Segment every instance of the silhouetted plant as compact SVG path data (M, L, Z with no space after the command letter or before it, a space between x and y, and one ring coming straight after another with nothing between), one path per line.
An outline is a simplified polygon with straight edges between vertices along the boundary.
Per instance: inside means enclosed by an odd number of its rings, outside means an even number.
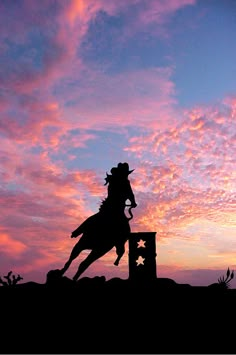
M12 271L9 271L7 275L3 276L7 281L4 281L0 276L0 284L2 284L4 286L13 286L17 284L20 280L23 280L23 277L22 277L18 274L17 278L13 273L12 275Z
M228 289L230 286L230 282L234 277L234 271L230 272L230 271L229 267L226 274L226 277L223 277L225 276L219 278L218 280L218 284L223 287Z

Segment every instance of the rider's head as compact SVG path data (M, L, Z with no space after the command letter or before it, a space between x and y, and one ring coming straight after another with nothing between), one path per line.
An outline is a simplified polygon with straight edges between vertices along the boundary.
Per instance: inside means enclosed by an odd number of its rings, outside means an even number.
M122 176L126 176L126 177L135 170L133 169L134 170L129 170L129 164L126 162L122 163L120 162L117 167L118 167L119 171L119 172Z
M110 171L113 176L117 175L118 174L118 170L117 167L113 167Z
M135 170L129 170L129 166L128 163L120 163L122 162L118 163L117 167L112 167L110 171L111 173L111 175L107 174L106 179L105 177L106 182L105 185L109 182L114 178L117 179L117 178L120 179L127 178L129 174L130 174Z

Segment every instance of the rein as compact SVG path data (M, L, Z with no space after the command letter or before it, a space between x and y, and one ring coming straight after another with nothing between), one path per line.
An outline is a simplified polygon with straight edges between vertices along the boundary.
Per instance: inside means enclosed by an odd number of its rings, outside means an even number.
M128 220L131 220L133 217L132 211L131 211L133 207L130 205L125 205L125 207L129 207L128 212L130 216L131 217L127 217Z
M131 217L127 217L126 215L126 217L129 222L132 218L133 219L132 207L133 209L132 205L128 204L126 204L125 207L130 207L128 208L128 212L130 216ZM103 200L101 205L100 206L99 211L100 211L105 208L107 201L107 199L106 199L104 200Z

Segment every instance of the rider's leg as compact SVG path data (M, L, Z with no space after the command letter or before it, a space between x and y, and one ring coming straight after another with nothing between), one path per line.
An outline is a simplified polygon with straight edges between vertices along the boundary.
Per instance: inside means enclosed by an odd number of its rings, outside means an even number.
M85 260L81 262L78 268L78 270L74 276L73 279L75 282L85 270L95 261L107 253L108 250L109 252L109 249L105 251L100 251L92 250L89 255L85 258Z
M82 240L79 240L75 245L72 250L70 256L68 260L65 264L63 268L60 270L62 275L65 273L70 266L72 262L75 258L77 258L80 253L84 248L83 248L81 243L79 242Z

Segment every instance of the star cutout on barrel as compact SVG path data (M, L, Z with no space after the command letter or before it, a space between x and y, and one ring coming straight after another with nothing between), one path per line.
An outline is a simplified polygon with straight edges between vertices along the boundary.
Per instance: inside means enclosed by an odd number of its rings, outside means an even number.
M138 246L136 247L140 248L141 247L145 248L146 247L145 243L147 242L141 239L137 242Z
M141 256L140 255L136 261L138 267L138 265L144 265L144 260L146 259Z

